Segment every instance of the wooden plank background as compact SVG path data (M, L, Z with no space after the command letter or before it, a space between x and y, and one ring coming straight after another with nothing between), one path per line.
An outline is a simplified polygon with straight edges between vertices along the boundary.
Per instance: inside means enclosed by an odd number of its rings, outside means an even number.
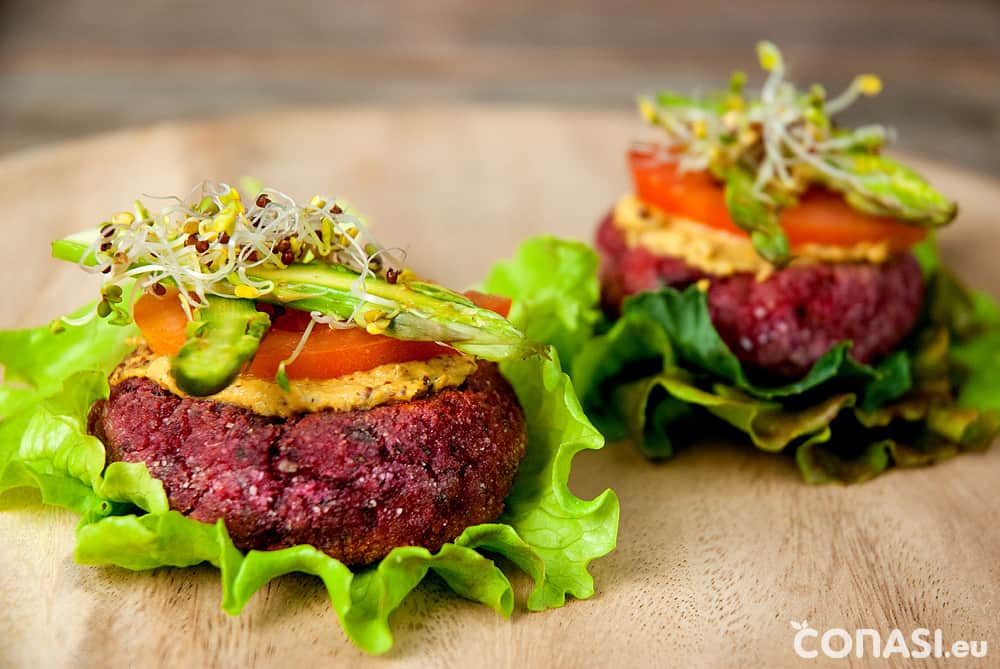
M799 81L820 80L837 89L859 71L878 71L888 84L884 95L858 106L849 117L856 121L888 120L900 131L900 148L1000 175L1000 2L985 0L786 0L658 2L654 0L466 2L462 0L411 2L204 0L0 0L0 152L158 120L227 116L239 112L302 106L384 103L401 106L460 102L545 103L568 107L627 109L635 92L666 85L683 89L722 84L732 68L754 69L752 44L763 36L781 44Z

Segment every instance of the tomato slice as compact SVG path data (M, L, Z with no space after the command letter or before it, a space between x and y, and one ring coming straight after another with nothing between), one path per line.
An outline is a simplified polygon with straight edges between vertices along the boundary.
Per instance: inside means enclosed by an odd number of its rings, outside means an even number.
M793 248L806 244L848 247L865 242L887 242L893 252L905 251L926 237L926 229L887 218L867 215L852 208L838 194L822 189L812 189L800 198L799 205L781 211L780 221ZM628 156L636 192L639 199L672 214L696 221L710 227L735 234L747 236L732 220L725 205L723 187L706 172L678 173L675 163L666 161L648 150L632 149Z
M391 363L425 360L438 356L455 353L454 349L431 342L403 341L382 335L371 335L358 328L337 329L316 325L303 349L293 362L285 367L288 378L333 378ZM281 362L291 356L302 335L302 328L292 329L282 321L286 319L285 315L276 318L274 325L262 341L257 353L245 373L250 376L273 379Z
M480 292L475 290L467 290L463 294L478 306L485 309L492 311L506 318L509 316L512 304L512 299L508 297Z
M333 378L391 363L425 360L438 356L457 353L454 349L431 342L405 341L382 335L371 335L359 328L335 329L316 325L297 359L285 368L289 378ZM162 297L145 294L135 303L133 314L136 322L151 350L158 355L175 355L185 340L187 319L174 292ZM272 319L272 327L262 341L256 355L244 374L273 380L281 362L290 357L310 319L307 312L290 309ZM466 295L479 306L492 310L506 317L512 304L510 299L469 290Z
M187 318L174 290L161 297L145 293L133 305L133 317L150 349L158 355L175 355L186 339Z

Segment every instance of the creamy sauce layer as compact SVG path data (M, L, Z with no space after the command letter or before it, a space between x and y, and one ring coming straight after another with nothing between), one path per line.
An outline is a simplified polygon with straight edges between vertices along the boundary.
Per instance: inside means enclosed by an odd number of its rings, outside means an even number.
M682 258L691 266L715 275L724 276L736 273L752 273L763 280L776 268L757 254L748 238L712 228L691 220L673 216L628 194L619 199L614 211L614 224L623 232L628 247L640 246L657 255L668 255ZM884 263L891 257L889 245L885 242L865 242L850 246L830 246L814 244L799 245L793 249L794 259L791 264L805 264L861 262L876 264Z
M387 403L407 401L447 388L460 386L477 368L475 358L465 355L443 355L428 360L389 364L331 379L293 379L289 381L290 391L286 392L273 381L241 375L229 386L217 394L202 398L237 405L262 415L283 417L327 409L336 411L365 410ZM142 344L110 376L111 385L136 377L148 378L172 393L184 397L189 396L179 389L170 373L170 356L158 356Z

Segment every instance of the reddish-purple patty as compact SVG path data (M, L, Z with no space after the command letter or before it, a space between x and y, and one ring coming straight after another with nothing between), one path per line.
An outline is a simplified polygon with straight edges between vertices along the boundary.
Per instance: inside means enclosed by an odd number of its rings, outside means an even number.
M627 248L624 237L610 215L603 220L597 232L597 247L602 259L601 275L603 300L609 309L618 310L626 296L667 286L682 288L704 278L710 279L708 302L713 325L731 350L746 366L768 375L784 378L802 377L817 359L840 341L852 340L851 354L857 361L871 363L893 351L915 325L923 300L922 272L912 254L904 254L880 265L862 263L795 265L774 272L762 282L746 272L720 278L688 266L681 258L655 255L641 247Z
M482 363L461 387L441 391L425 398L350 412L321 411L285 419L262 416L244 408L209 400L178 397L145 378L132 378L113 386L109 400L96 404L91 413L91 431L106 444L109 461L145 462L152 475L163 482L171 507L204 523L223 519L236 545L243 549L273 549L308 543L350 565L368 564L385 556L394 546L417 545L433 550L457 537L466 527L498 518L526 448L523 412L511 387L493 363Z

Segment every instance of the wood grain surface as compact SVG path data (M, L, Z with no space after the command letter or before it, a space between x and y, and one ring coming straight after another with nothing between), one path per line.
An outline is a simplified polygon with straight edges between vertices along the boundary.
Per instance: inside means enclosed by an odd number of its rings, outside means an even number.
M1000 645L1000 532L996 524L1000 451L964 456L928 469L897 471L856 487L807 487L790 460L757 452L746 444L704 444L664 464L650 465L629 443L578 456L571 485L587 498L612 485L622 504L619 549L592 566L598 589L594 598L541 614L523 610L526 581L515 578L520 603L510 621L454 596L433 579L420 587L393 617L398 643L386 658L367 658L344 639L318 578L285 576L260 591L239 618L221 613L218 574L210 567L142 572L77 566L72 559L73 515L40 506L35 495L13 491L0 499L0 667L269 667L273 666L506 667L790 667L808 664L793 654L791 620L808 620L815 628L942 629L946 639L981 639ZM370 216L382 240L403 245L414 268L460 287L481 278L490 262L509 255L524 236L545 232L586 239L600 215L626 187L622 150L637 130L629 114L470 107L285 113L190 125L161 125L21 154L0 162L5 198L0 276L4 291L3 327L42 323L90 297L96 285L47 257L47 242L128 206L135 194L183 193L204 177L233 180L247 173L304 197L316 191L345 195ZM927 164L926 171L963 205L962 215L942 239L946 256L974 283L1000 296L1000 272L996 267L998 183L956 170ZM908 667L905 661L848 658L829 666ZM922 660L919 667L992 666L988 660Z
M637 92L664 87L693 90L722 86L734 68L757 74L752 48L758 39L771 39L783 47L793 76L804 85L818 80L836 91L859 72L876 71L886 82L886 93L847 112L850 121L894 123L904 149L1000 174L1000 4L994 0L668 0L507 0L501 3L454 0L311 1L307 0L170 0L4 0L0 2L0 152L158 120L229 116L236 110L259 111L306 105L413 104L469 102L530 103L627 110Z

